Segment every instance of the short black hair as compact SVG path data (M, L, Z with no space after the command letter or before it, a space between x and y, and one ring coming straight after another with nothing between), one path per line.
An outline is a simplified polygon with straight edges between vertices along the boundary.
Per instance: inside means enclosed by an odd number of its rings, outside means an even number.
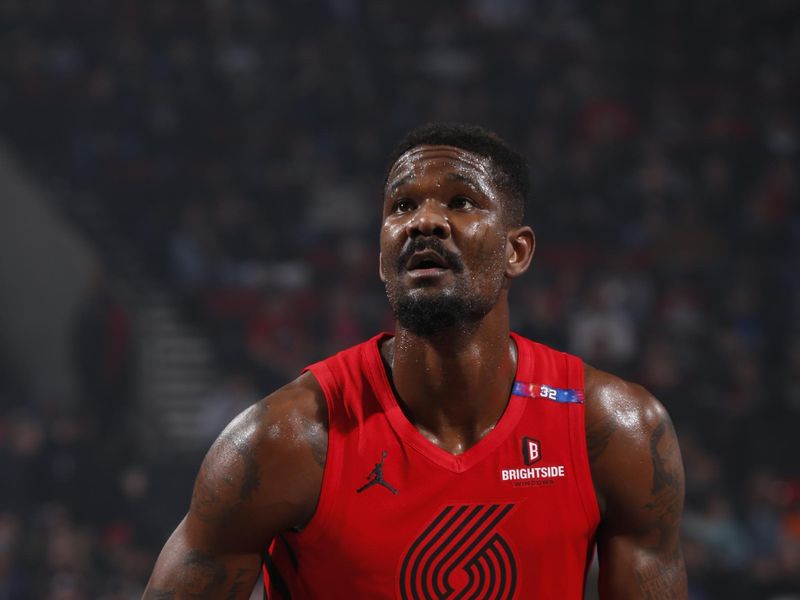
M512 148L498 135L482 127L470 124L434 122L420 126L407 133L398 143L392 152L384 183L388 180L388 175L394 165L401 156L409 150L420 145L447 145L471 152L490 159L495 167L495 182L502 191L506 193L508 201L505 206L507 222L511 225L521 225L525 217L530 183L527 164L523 156Z

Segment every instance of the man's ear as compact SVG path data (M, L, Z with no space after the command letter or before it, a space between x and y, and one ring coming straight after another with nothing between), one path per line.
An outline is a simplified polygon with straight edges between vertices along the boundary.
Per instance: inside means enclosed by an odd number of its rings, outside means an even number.
M535 250L535 235L532 229L528 225L510 229L507 235L506 255L507 259L506 266L506 276L509 278L515 278L525 273L529 267Z
M386 279L383 268L382 256L382 252L379 252L379 276L382 282L385 283Z

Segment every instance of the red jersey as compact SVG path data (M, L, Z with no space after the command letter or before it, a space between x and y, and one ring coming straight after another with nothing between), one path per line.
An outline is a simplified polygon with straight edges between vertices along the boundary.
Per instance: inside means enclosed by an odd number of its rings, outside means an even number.
M270 599L480 599L581 599L599 517L586 451L583 396L583 363L577 358L512 334L518 349L517 375L506 410L494 428L463 454L453 455L427 440L404 415L392 390L378 348L388 334L382 334L309 367L325 392L329 417L328 452L319 502L314 516L302 532L281 534L271 545L264 572Z

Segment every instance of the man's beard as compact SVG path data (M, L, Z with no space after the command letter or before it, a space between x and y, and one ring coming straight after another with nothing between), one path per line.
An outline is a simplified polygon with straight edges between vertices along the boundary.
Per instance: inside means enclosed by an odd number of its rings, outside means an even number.
M448 294L440 294L430 297L415 297L407 293L402 295L391 305L400 325L416 335L429 336L460 324L466 324L480 320L488 311L476 311L462 295Z
M417 335L428 336L459 326L466 326L479 321L490 311L496 300L483 298L476 295L474 290L470 289L464 280L457 281L454 289L435 291L428 289L399 289L394 285L387 283L386 290L391 307L401 327ZM459 262L453 273L457 276L464 269Z
M492 309L498 298L485 298L478 295L464 279L458 277L463 274L465 267L459 256L447 250L442 242L435 238L419 238L410 241L395 261L397 276L393 283L387 280L386 285L387 296L393 311L401 327L417 335L428 336L459 326L466 326L479 321ZM410 258L416 251L433 250L443 257L457 279L454 289L438 291L419 289L414 290L398 289L397 284Z

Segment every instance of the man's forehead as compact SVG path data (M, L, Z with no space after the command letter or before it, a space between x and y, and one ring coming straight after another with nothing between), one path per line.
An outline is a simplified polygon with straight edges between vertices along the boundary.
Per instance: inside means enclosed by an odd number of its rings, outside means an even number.
M439 170L444 173L457 173L465 178L491 179L493 164L490 158L478 154L461 148L445 145L419 145L408 150L399 157L390 170L387 179L387 184L390 185L400 178L406 178L420 175L431 169Z

